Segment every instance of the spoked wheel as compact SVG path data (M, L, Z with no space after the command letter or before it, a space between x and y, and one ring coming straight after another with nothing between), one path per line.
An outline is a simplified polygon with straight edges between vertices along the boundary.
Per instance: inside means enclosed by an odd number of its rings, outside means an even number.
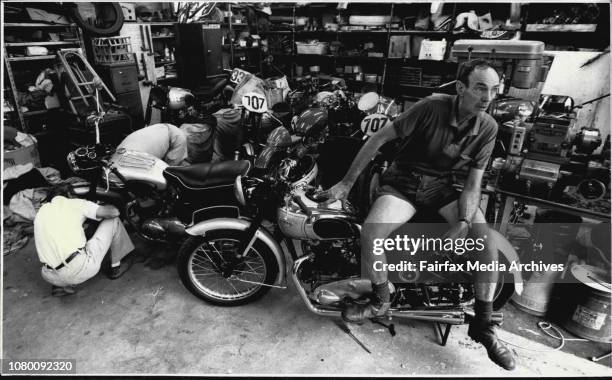
M278 272L278 266L273 254L267 246L260 241L256 241L245 257L241 259L235 258L240 245L241 232L232 230L220 230L208 233L205 237L190 237L182 246L179 252L177 262L179 275L183 284L196 296L210 303L226 306L234 306L251 302L261 297L270 289L269 285L273 284Z

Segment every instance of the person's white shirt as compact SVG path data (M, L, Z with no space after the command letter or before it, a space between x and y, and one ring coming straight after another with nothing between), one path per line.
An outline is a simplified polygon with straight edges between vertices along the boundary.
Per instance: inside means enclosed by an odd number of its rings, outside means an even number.
M188 155L187 142L187 138L184 132L174 125L166 123L159 123L142 128L133 132L129 135L119 144L118 148L124 148L129 150L148 153L166 162L170 165L181 165Z
M71 199L61 196L57 196L41 207L34 220L34 233L36 249L40 261L54 268L58 266L74 252L79 249L85 247L87 241L83 225L86 219L100 220L96 215L99 205L90 201L79 199Z

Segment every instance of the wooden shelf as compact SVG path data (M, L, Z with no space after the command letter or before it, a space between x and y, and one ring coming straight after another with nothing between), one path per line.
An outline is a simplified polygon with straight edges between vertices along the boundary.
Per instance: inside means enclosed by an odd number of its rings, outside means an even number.
M526 32L592 32L596 31L597 24L526 24Z
M171 39L175 38L175 35L162 35L158 36L151 36L152 39Z
M75 40L73 41L50 41L28 42L10 42L5 43L6 48L7 47L14 47L35 46L49 46L68 45L72 45L79 44L79 40Z
M43 56L36 56L16 57L11 57L6 59L11 62L24 61L46 60L48 60L54 59L58 56L54 55L45 55Z
M30 111L24 112L23 115L25 117L30 117L39 115L44 114L50 111L55 110L61 110L61 108L52 108L54 109L49 109Z
M438 35L443 36L449 34L449 32L447 31L443 31L423 30L394 30L390 31L391 36L392 35L406 35L410 34L421 35Z

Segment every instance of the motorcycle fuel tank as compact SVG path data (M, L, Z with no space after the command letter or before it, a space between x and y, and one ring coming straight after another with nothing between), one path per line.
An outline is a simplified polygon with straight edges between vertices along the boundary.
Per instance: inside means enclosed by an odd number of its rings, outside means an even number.
M163 172L168 166L168 164L148 153L134 151L123 149L118 149L111 159L112 164L116 167L121 175L128 181L140 181L149 183L153 185L159 190L164 190L168 184L163 176ZM118 186L122 186L121 182L114 174L109 173L109 182Z
M326 109L322 108L312 108L303 112L298 118L295 123L294 128L295 133L301 136L312 136L317 134L321 132L325 127L327 123L328 117L328 113Z
M277 222L280 229L285 236L295 239L302 240L329 240L359 238L360 225L357 222L356 218L350 213L343 210L341 202L339 201L333 203L324 208L319 207L317 203L311 200L304 195L299 195L311 214L307 215L294 201L290 201L285 207L279 207L277 214Z

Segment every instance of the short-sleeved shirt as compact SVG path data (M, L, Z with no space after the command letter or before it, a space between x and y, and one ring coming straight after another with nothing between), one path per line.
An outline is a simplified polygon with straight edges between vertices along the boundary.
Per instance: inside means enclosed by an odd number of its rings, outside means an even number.
M164 123L160 123L145 127L133 132L124 139L118 147L140 152L145 152L165 161L170 165L180 165L183 161L187 159L188 152L187 147L187 139L185 133L177 127L171 124Z
M395 171L402 171L409 170L435 176L443 176L455 171L462 171L468 168L485 169L494 146L497 129L497 123L491 116L484 112L477 113L460 125L457 119L457 96L441 94L427 97L416 103L396 119L393 124L399 137L403 139L400 149L390 168Z
M99 206L93 202L81 199L71 199L61 196L57 196L41 207L34 220L34 231L35 243L40 262L55 268L77 250L85 246L87 242L83 225L86 219L100 220L96 215Z

